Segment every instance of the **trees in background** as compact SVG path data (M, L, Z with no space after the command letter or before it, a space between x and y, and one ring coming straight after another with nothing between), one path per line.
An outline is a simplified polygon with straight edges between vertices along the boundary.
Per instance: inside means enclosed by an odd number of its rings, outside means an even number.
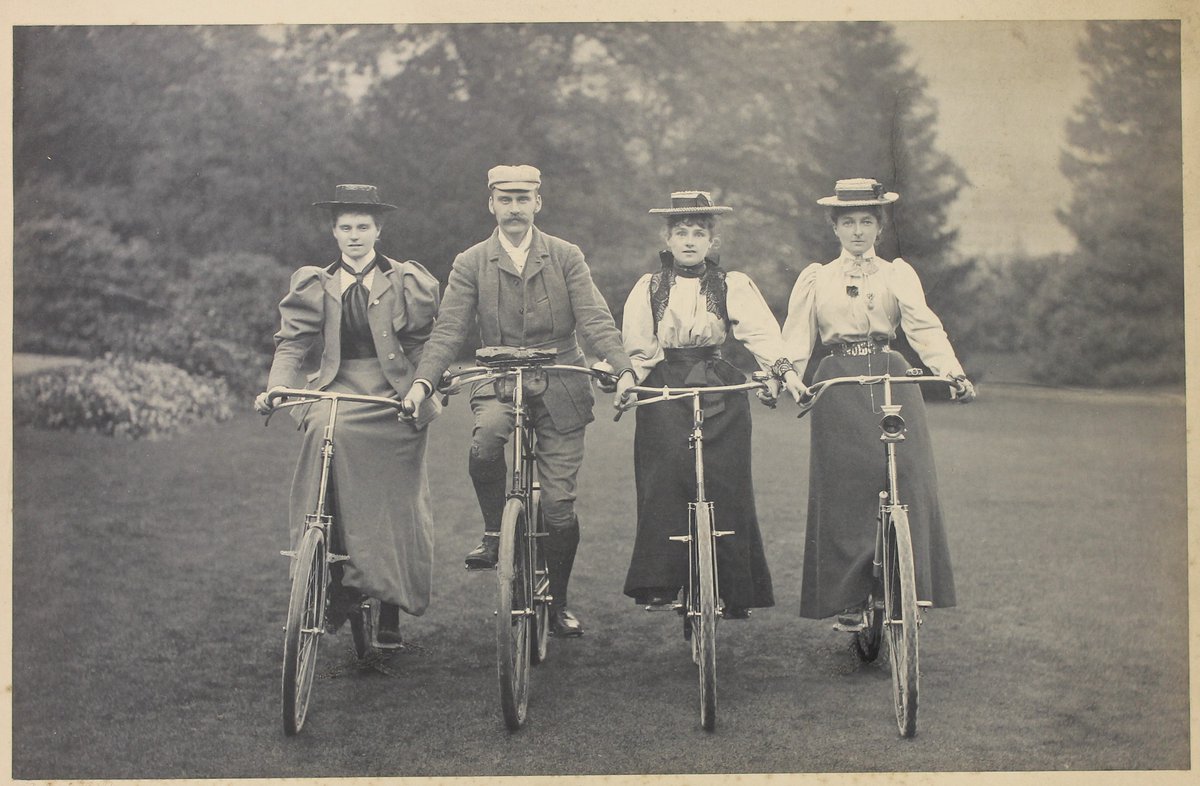
M147 356L210 340L267 350L274 308L290 269L332 257L327 227L309 203L326 197L336 182L373 182L401 209L388 221L380 246L388 255L418 259L444 279L454 255L492 231L484 173L495 163L535 162L545 175L542 227L582 245L604 294L617 312L638 275L652 268L662 223L645 213L677 188L707 188L736 210L722 225L727 263L752 274L781 318L794 277L809 262L831 258L838 250L816 201L841 177L871 176L903 194L879 252L910 259L954 339L982 337L967 264L956 255L947 210L966 181L963 171L936 146L937 111L891 26L881 23L790 23L779 22L202 27L17 28L14 35L17 349L81 350L62 345L60 318L96 315L76 333L112 349L99 335L134 334L124 344ZM1094 88L1074 119L1064 169L1077 184L1077 198L1064 216L1085 251L1077 261L1028 267L1013 290L1038 292L1029 317L1045 378L1111 380L1136 349L1142 379L1177 379L1182 338L1178 25L1118 22L1092 25L1083 53ZM86 273L49 286L56 263ZM239 359L208 357L193 367L237 366ZM1044 269L1050 283L1031 287L1029 276Z
M1180 25L1173 21L1091 22L1079 51L1091 88L1067 127L1070 146L1062 156L1062 169L1074 186L1073 202L1059 217L1078 239L1079 253L1050 274L1032 309L1028 336L1040 379L1077 384L1126 384L1182 381L1184 370L1184 309Z

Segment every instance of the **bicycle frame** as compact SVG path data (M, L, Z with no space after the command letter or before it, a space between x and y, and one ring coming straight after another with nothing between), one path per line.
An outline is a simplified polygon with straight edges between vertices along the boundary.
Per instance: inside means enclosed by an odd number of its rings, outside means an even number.
M511 441L511 475L499 536L497 568L498 594L496 637L501 706L508 729L518 730L525 721L529 690L529 666L542 662L546 655L550 604L549 573L537 541L547 534L540 517L540 489L537 480L537 442L528 407L529 385L548 381L544 375L550 371L572 371L600 378L600 371L553 363L554 351L493 347L477 352L478 365L444 377L437 388L444 396L468 384L489 381L498 386L512 384L511 398L514 426Z
M766 388L767 374L756 373L753 382L734 385L706 387L654 388L634 386L629 391L651 396L629 402L620 409L614 419L618 419L624 410L664 401L690 398L693 420L688 440L694 455L694 469L696 480L696 501L688 503L689 517L689 530L687 535L669 536L669 540L688 543L688 584L684 599L672 607L683 612L684 635L691 641L693 658L699 669L702 727L709 732L715 728L716 699L715 626L722 607L716 558L716 538L735 534L732 530L718 531L715 526L715 505L706 497L703 455L703 426L704 418L701 396Z
M323 400L330 400L330 413L321 438L321 466L318 478L318 495L313 512L306 514L303 527L294 549L280 552L292 560L292 580L285 631L282 689L284 731L289 736L299 733L306 717L320 641L325 631L331 564L350 559L347 554L335 554L329 549L333 519L327 505L339 400L388 405L411 417L403 402L379 397L284 388L270 390L269 399L273 404L280 399L293 398L297 400L276 405L273 410Z
M902 737L915 735L919 687L919 665L918 630L922 621L921 609L933 603L917 599L915 563L908 520L908 507L901 502L898 475L897 445L904 440L905 423L901 413L902 405L894 403L892 385L902 383L938 382L956 385L950 377L923 377L919 369L911 369L901 378L890 374L833 378L816 383L802 402L799 418L808 413L822 394L833 386L845 384L882 385L884 400L881 406L880 439L884 444L886 465L885 489L880 491L872 571L874 583L864 614L864 627L855 632L855 645L861 659L871 661L878 656L881 638L886 636L890 655L894 707L897 725Z

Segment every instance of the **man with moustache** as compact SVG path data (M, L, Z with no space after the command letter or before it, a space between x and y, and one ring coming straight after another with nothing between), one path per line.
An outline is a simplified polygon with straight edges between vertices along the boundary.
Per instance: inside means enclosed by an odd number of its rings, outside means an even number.
M415 406L433 393L434 383L456 358L473 325L477 323L481 345L556 349L558 364L584 365L576 333L618 372L618 397L635 384L634 372L608 307L595 285L579 247L538 230L533 221L542 206L540 170L530 165L501 165L488 171L489 207L498 224L490 237L456 256L433 332L427 343L407 397ZM529 399L530 417L537 436L541 507L548 534L543 542L551 593L550 633L570 637L583 635L582 623L566 608L567 588L579 538L579 522L574 509L576 477L583 458L585 425L593 420L591 381L579 373L551 372L547 391ZM470 398L475 421L468 465L484 521L484 535L480 544L466 556L467 569L494 569L498 555L498 538L506 492L505 446L515 426L510 405L497 399L491 384L478 386Z

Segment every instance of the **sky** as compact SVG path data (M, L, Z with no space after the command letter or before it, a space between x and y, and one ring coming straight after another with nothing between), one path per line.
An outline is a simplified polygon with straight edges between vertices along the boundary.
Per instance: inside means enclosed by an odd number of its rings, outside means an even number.
M1055 209L1068 205L1072 188L1059 169L1059 155L1065 143L1064 123L1088 90L1077 56L1077 44L1084 31L1084 23L1071 21L973 21L903 22L893 22L898 36L910 47L912 62L928 81L928 93L938 103L938 145L964 169L970 181L949 213L950 222L960 228L958 250L965 254L1047 253L1074 249L1074 238L1055 218Z

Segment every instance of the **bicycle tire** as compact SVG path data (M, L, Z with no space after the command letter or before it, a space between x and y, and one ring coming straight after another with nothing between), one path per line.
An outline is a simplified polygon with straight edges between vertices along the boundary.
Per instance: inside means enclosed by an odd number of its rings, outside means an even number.
M534 578L534 616L531 622L533 645L530 655L531 664L536 666L545 661L548 653L549 629L549 604L545 599L549 591L549 580L541 536L532 539L535 571ZM535 482L532 494L532 506L531 515L527 518L534 524L535 530L538 534L546 532L540 509L540 490Z
M701 712L701 724L704 730L711 731L716 727L716 665L715 634L717 619L715 578L716 570L712 521L708 507L702 504L696 508L696 527L693 539L695 545L699 595L699 613L693 618L695 626L693 633L694 658L697 662L699 677Z
M886 629L891 667L894 706L897 726L902 737L915 736L919 694L918 612L914 561L907 512L897 506L891 513L884 564L884 576Z
M282 683L282 715L285 734L291 736L299 733L306 719L313 682L319 643L324 627L326 593L328 582L328 566L324 534L319 528L311 527L305 531L296 554L285 631Z
M497 664L501 704L505 723L510 730L519 729L524 723L527 711L532 642L530 637L531 615L523 613L529 606L528 590L530 585L523 542L528 524L525 506L520 498L510 498L504 508L501 526L497 567L498 587L498 600L496 620Z

